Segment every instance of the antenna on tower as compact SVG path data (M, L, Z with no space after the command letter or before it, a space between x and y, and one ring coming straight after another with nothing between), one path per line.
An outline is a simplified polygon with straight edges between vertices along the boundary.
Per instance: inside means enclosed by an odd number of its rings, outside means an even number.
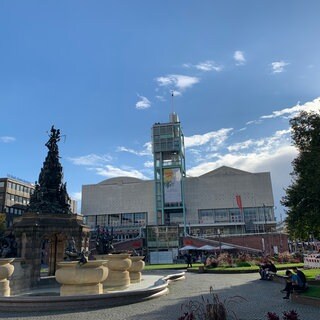
M171 98L172 110L172 115L174 112L174 92L175 91L171 90L171 96L172 100Z

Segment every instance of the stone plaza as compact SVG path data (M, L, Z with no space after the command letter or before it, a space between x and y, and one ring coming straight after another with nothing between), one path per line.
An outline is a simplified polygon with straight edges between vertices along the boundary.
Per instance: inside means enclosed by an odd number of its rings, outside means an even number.
M305 305L299 304L290 300L282 300L283 294L279 291L282 289L282 285L276 282L259 281L259 277L257 273L245 274L210 274L186 273L186 279L170 283L168 294L157 298L133 304L96 310L82 310L79 304L79 310L71 313L67 311L53 312L37 312L37 311L25 313L0 313L0 318L9 318L12 320L25 318L29 319L46 320L52 319L63 320L74 318L80 320L84 319L133 320L145 320L149 319L162 320L177 320L182 315L181 306L191 300L198 300L202 297L209 298L209 287L213 286L214 292L218 294L221 301L236 296L240 296L245 299L231 299L238 302L229 304L229 309L235 312L239 320L265 320L267 312L276 312L281 318L284 311L297 310L301 320L312 320L319 319L319 308ZM150 274L155 273L163 276L171 272L169 271L144 271L144 274Z

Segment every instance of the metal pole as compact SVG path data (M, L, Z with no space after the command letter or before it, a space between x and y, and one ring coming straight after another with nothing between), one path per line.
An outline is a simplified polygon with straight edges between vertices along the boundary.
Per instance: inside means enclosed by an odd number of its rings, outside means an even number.
M219 247L219 254L221 254L221 238L220 240L221 232L219 228L218 227L217 233L218 233Z

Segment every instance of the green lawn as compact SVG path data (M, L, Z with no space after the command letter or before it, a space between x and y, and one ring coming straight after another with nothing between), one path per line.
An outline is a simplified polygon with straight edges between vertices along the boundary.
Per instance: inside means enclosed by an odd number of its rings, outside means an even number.
M144 271L145 270L155 270L172 269L186 269L187 264L185 263L181 264L159 264L145 265ZM198 269L199 267L204 265L200 263L194 263L193 266L194 269Z
M224 267L210 268L206 268L206 271L215 273L218 272L234 272L232 273L241 272L254 272L259 270L259 267L255 265L251 265L253 266L243 267L229 267L231 266ZM186 269L187 263L182 263L184 264L157 264L149 265L147 264L144 269L147 270L153 270L174 269ZM301 263L292 263L288 264L277 264L276 267L280 270L284 270L289 269L295 266L301 267L304 265ZM204 265L201 263L193 263L193 267L192 268L188 268L188 270L193 271L198 271L199 267Z
M258 272L259 267L255 265L248 267L224 267L210 268L206 268L206 272L211 273L226 273L230 272L231 273L254 272ZM164 264L146 265L144 270L161 270L170 269L177 270L186 269L186 263L182 264ZM307 291L300 295L311 297L320 298L320 286L315 285L311 285ZM302 268L304 264L300 263L293 263L289 264L277 264L276 266L279 271L278 273L284 275L286 269L290 269L295 266ZM305 274L308 281L315 279L316 275L320 275L320 269L307 269L303 271ZM198 272L200 266L204 265L201 263L194 263L192 268L188 268L189 271Z
M301 268L305 275L306 275L307 281L310 280L315 280L315 277L320 274L320 269L303 269ZM285 274L285 270L283 270L279 271L280 276ZM290 269L290 267L287 268Z
M309 287L307 291L302 293L301 295L309 297L320 298L320 286L312 286L314 285L310 286Z

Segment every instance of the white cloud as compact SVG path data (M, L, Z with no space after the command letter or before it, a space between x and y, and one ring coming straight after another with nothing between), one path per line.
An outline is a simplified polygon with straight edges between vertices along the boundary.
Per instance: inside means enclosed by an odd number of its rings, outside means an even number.
M160 95L156 95L156 98L160 101L165 102L166 101L165 97Z
M266 115L259 117L262 119L268 119L275 118L283 116L289 117L289 118L293 117L302 111L311 112L320 112L320 96L312 101L307 102L301 106L299 102L297 105L290 108L286 108L281 110L275 111L273 111L271 115Z
M154 162L152 161L147 161L144 163L144 167L147 168L153 168L154 164Z
M210 132L200 135L194 135L189 137L185 137L185 140L184 138L186 148L192 148L190 147L200 146L208 143L213 140L215 144L219 145L225 141L228 138L229 134L233 129L231 128L224 128L217 131Z
M246 125L257 124L259 124L263 122L260 120L253 120L251 121L246 122Z
M204 62L199 63L196 65L195 66L196 69L207 72L210 71L215 71L220 72L223 68L222 66L218 66L214 61L209 60Z
M136 104L136 109L141 110L146 109L151 107L151 102L144 96L142 96L138 95L139 99L140 99Z
M129 170L127 167L127 169L123 169L115 167L110 165L107 165L103 167L93 168L90 170L95 170L98 175L109 178L125 176L129 177L133 177L146 180L147 179L149 179L137 170L133 169Z
M208 61L200 62L198 64L194 64L188 63L183 64L183 67L190 69L190 68L194 68L198 70L206 72L213 71L220 72L223 68L223 66L219 65L217 65L214 61L210 60L206 60Z
M73 200L80 201L82 200L82 193L80 192L73 192L72 194L71 192L71 197Z
M285 71L285 67L291 63L284 62L286 61L275 61L277 62L272 62L271 64L272 68L272 72L275 73L281 73Z
M244 65L246 63L246 59L245 59L243 51L235 51L233 57L236 62L236 65Z
M0 139L1 142L6 143L10 143L16 141L16 138L9 136L1 136Z
M169 86L174 88L180 92L192 87L192 86L200 81L201 80L197 77L193 77L184 75L179 75L174 74L170 75L159 77L155 79L157 81L158 85L163 87L167 87Z
M138 156L148 156L152 155L152 146L151 142L148 142L143 145L144 150L139 151L129 148L123 146L119 146L117 149L118 152L125 152L137 155Z
M94 154L88 154L90 155L75 157L68 157L67 159L76 165L81 165L88 166L99 165L103 164L112 160L111 156L107 155L103 155L101 156Z

